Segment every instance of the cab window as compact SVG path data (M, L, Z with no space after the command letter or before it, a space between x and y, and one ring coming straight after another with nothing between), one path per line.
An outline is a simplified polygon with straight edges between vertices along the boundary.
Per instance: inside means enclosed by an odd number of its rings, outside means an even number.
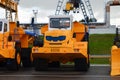
M4 23L4 32L7 32L7 25L8 24Z
M50 28L69 28L70 26L70 18L51 18L50 21Z
M2 22L0 22L0 31L2 31Z

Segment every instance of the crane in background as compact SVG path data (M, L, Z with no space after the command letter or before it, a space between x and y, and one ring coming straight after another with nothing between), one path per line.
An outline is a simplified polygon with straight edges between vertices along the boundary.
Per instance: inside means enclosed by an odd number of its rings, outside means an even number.
M18 12L17 7L19 0L13 0L15 1L11 0L0 0L0 7L4 8L5 10L5 14L7 15L5 15L7 20L12 21L13 21L13 14L11 13L15 13L14 17L15 17L14 21L17 21L18 19Z
M79 13L80 8L82 12L85 20L85 22L88 22L88 20L90 18L91 22L96 22L97 20L95 18L93 13L92 8L89 0L83 0L83 1L82 0L69 0L66 2L65 9L63 9L63 10L65 14L69 14L70 13L70 11L73 11L75 14L76 12ZM61 11L62 5L64 3L64 0L60 0L58 1L58 4L56 9L55 15L59 15L60 12ZM89 16L87 15L87 11L86 11L85 5L86 5L87 8L89 13ZM83 1L85 1L83 2ZM84 5L84 4L86 4Z

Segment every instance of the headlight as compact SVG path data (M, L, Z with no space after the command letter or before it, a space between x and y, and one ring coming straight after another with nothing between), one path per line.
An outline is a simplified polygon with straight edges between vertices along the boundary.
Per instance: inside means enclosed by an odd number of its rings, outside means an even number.
M34 48L33 50L34 52L38 52L40 50L38 48Z
M74 52L79 52L79 49L74 49Z
M46 36L46 40L51 41L52 39L52 37L50 36Z
M66 36L59 36L59 40L61 41L66 39Z

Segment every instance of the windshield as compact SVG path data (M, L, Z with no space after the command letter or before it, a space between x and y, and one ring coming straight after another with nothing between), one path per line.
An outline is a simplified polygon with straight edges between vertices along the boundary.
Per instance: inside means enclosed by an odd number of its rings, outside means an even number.
M0 22L0 31L2 31L2 22Z
M69 28L70 26L70 18L51 18L50 21L50 28Z

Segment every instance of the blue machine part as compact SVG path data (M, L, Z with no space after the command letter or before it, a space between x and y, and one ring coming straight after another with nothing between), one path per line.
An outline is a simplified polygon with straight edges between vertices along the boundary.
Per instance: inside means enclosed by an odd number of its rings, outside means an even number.
M32 36L36 36L36 33L29 31L25 31L25 33Z
M66 36L58 36L58 37L46 36L46 40L51 41L56 41L54 42L58 41L62 41L66 39Z

